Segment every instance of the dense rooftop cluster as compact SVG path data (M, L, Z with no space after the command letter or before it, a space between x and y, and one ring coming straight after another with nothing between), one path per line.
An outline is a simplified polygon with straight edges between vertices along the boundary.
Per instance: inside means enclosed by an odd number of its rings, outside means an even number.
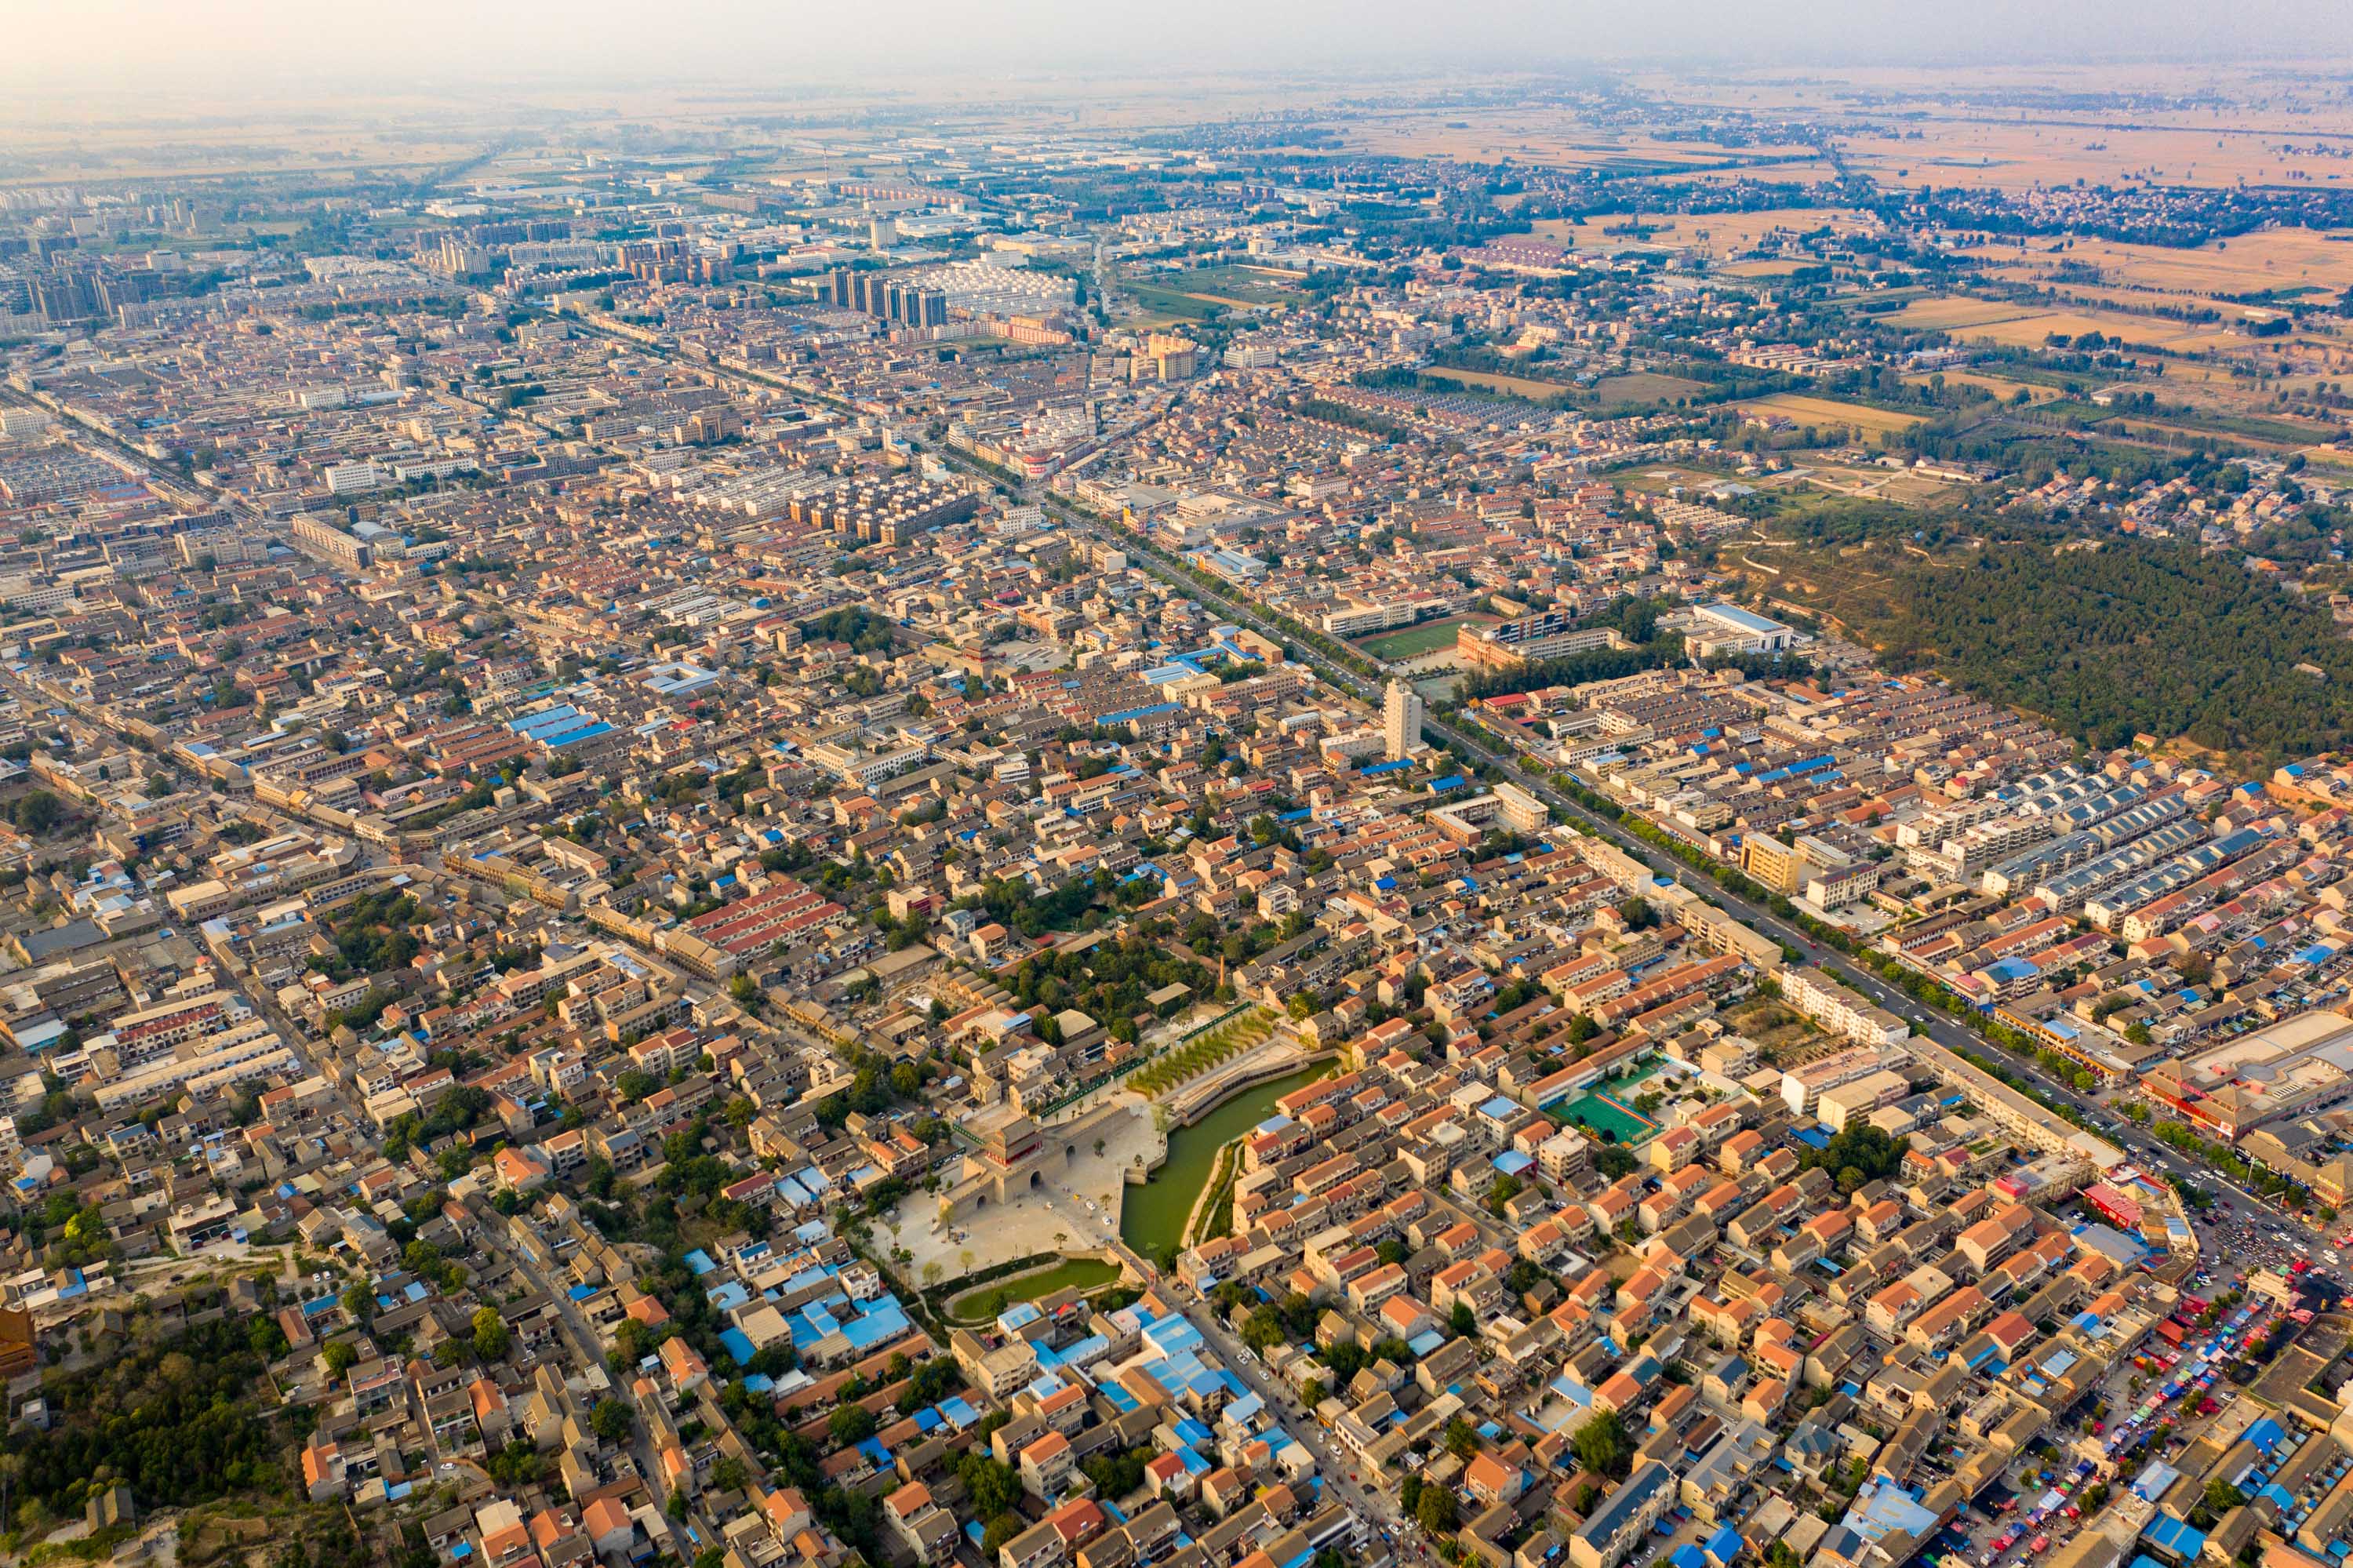
M1153 138L922 136L806 177L581 154L466 176L462 188L12 189L0 212L0 1373L8 1379L10 1549L77 1517L110 1549L158 1510L206 1562L266 1503L285 1520L289 1566L1339 1568L1440 1555L1492 1568L1840 1568L2337 1561L2353 1525L2333 1229L2353 1181L2346 759L2114 728L2081 660L2033 715L1930 672L2008 548L2104 564L2163 548L2315 625L2348 622L2340 482L2284 450L2067 446L2090 423L2150 417L2175 351L2078 337L1999 352L1900 319L1930 279L2008 303L1985 234L2228 228L2259 196L2112 189L1895 198L1738 178L1648 187L1672 220L1832 207L1724 254L1645 227L1601 178L1352 155L1298 159L1231 125L1176 153ZM1964 567L1937 622L1874 652L1820 602L1873 597L1880 555ZM2316 328L2262 372L2308 376L2338 363ZM2347 400L2320 382L2294 416L2333 434Z

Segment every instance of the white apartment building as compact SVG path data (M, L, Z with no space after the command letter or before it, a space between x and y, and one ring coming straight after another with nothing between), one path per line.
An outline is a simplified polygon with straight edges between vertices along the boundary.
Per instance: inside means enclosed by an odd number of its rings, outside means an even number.
M1791 968L1784 972L1780 980L1784 998L1805 1017L1825 1029L1866 1045L1898 1045L1909 1036L1909 1028L1901 1017L1875 1005L1818 969Z

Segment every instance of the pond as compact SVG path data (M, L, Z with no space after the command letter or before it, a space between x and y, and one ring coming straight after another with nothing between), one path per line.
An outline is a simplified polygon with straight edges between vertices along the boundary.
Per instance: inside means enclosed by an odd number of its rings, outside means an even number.
M1218 1150L1274 1115L1278 1099L1324 1075L1328 1069L1316 1066L1272 1080L1240 1092L1190 1126L1170 1130L1167 1159L1142 1187L1128 1185L1122 1193L1121 1234L1128 1245L1148 1259L1176 1244L1194 1204L1213 1171Z

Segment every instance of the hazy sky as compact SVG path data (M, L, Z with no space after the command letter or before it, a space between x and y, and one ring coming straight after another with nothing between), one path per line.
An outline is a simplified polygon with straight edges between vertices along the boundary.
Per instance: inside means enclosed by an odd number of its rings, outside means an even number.
M404 90L434 82L512 79L885 81L908 72L1064 65L1078 69L1549 67L1641 58L1822 64L1989 58L2003 62L2291 58L2301 48L2346 52L2353 0L0 0L0 83L47 97L183 85L207 98L221 90Z

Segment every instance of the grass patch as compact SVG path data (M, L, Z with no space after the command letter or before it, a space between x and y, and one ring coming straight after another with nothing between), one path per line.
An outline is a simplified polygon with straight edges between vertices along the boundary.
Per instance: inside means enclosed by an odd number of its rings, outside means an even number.
M979 1287L950 1300L945 1315L951 1321L968 1325L990 1321L1016 1303L1036 1299L1065 1288L1092 1289L1115 1283L1121 1276L1120 1266L1093 1257L1070 1258L1039 1272Z
M1228 306L1182 291L1155 285L1126 283L1122 286L1145 311L1155 315L1191 321L1208 320L1223 313Z
M2276 418L2169 411L2157 416L2134 416L2126 427L2137 434L2167 432L2225 435L2285 447L2303 447L2329 441L2338 434L2333 428L2301 420Z
M1220 1148L1211 1180L1207 1209L1194 1233L1195 1241L1226 1235L1231 1229L1234 1191L1239 1173L1239 1143L1229 1143Z
M137 1525L125 1523L108 1526L71 1541L42 1542L33 1547L25 1559L27 1568L37 1568L46 1563L70 1562L97 1562L111 1558L117 1547L137 1537L139 1531Z

